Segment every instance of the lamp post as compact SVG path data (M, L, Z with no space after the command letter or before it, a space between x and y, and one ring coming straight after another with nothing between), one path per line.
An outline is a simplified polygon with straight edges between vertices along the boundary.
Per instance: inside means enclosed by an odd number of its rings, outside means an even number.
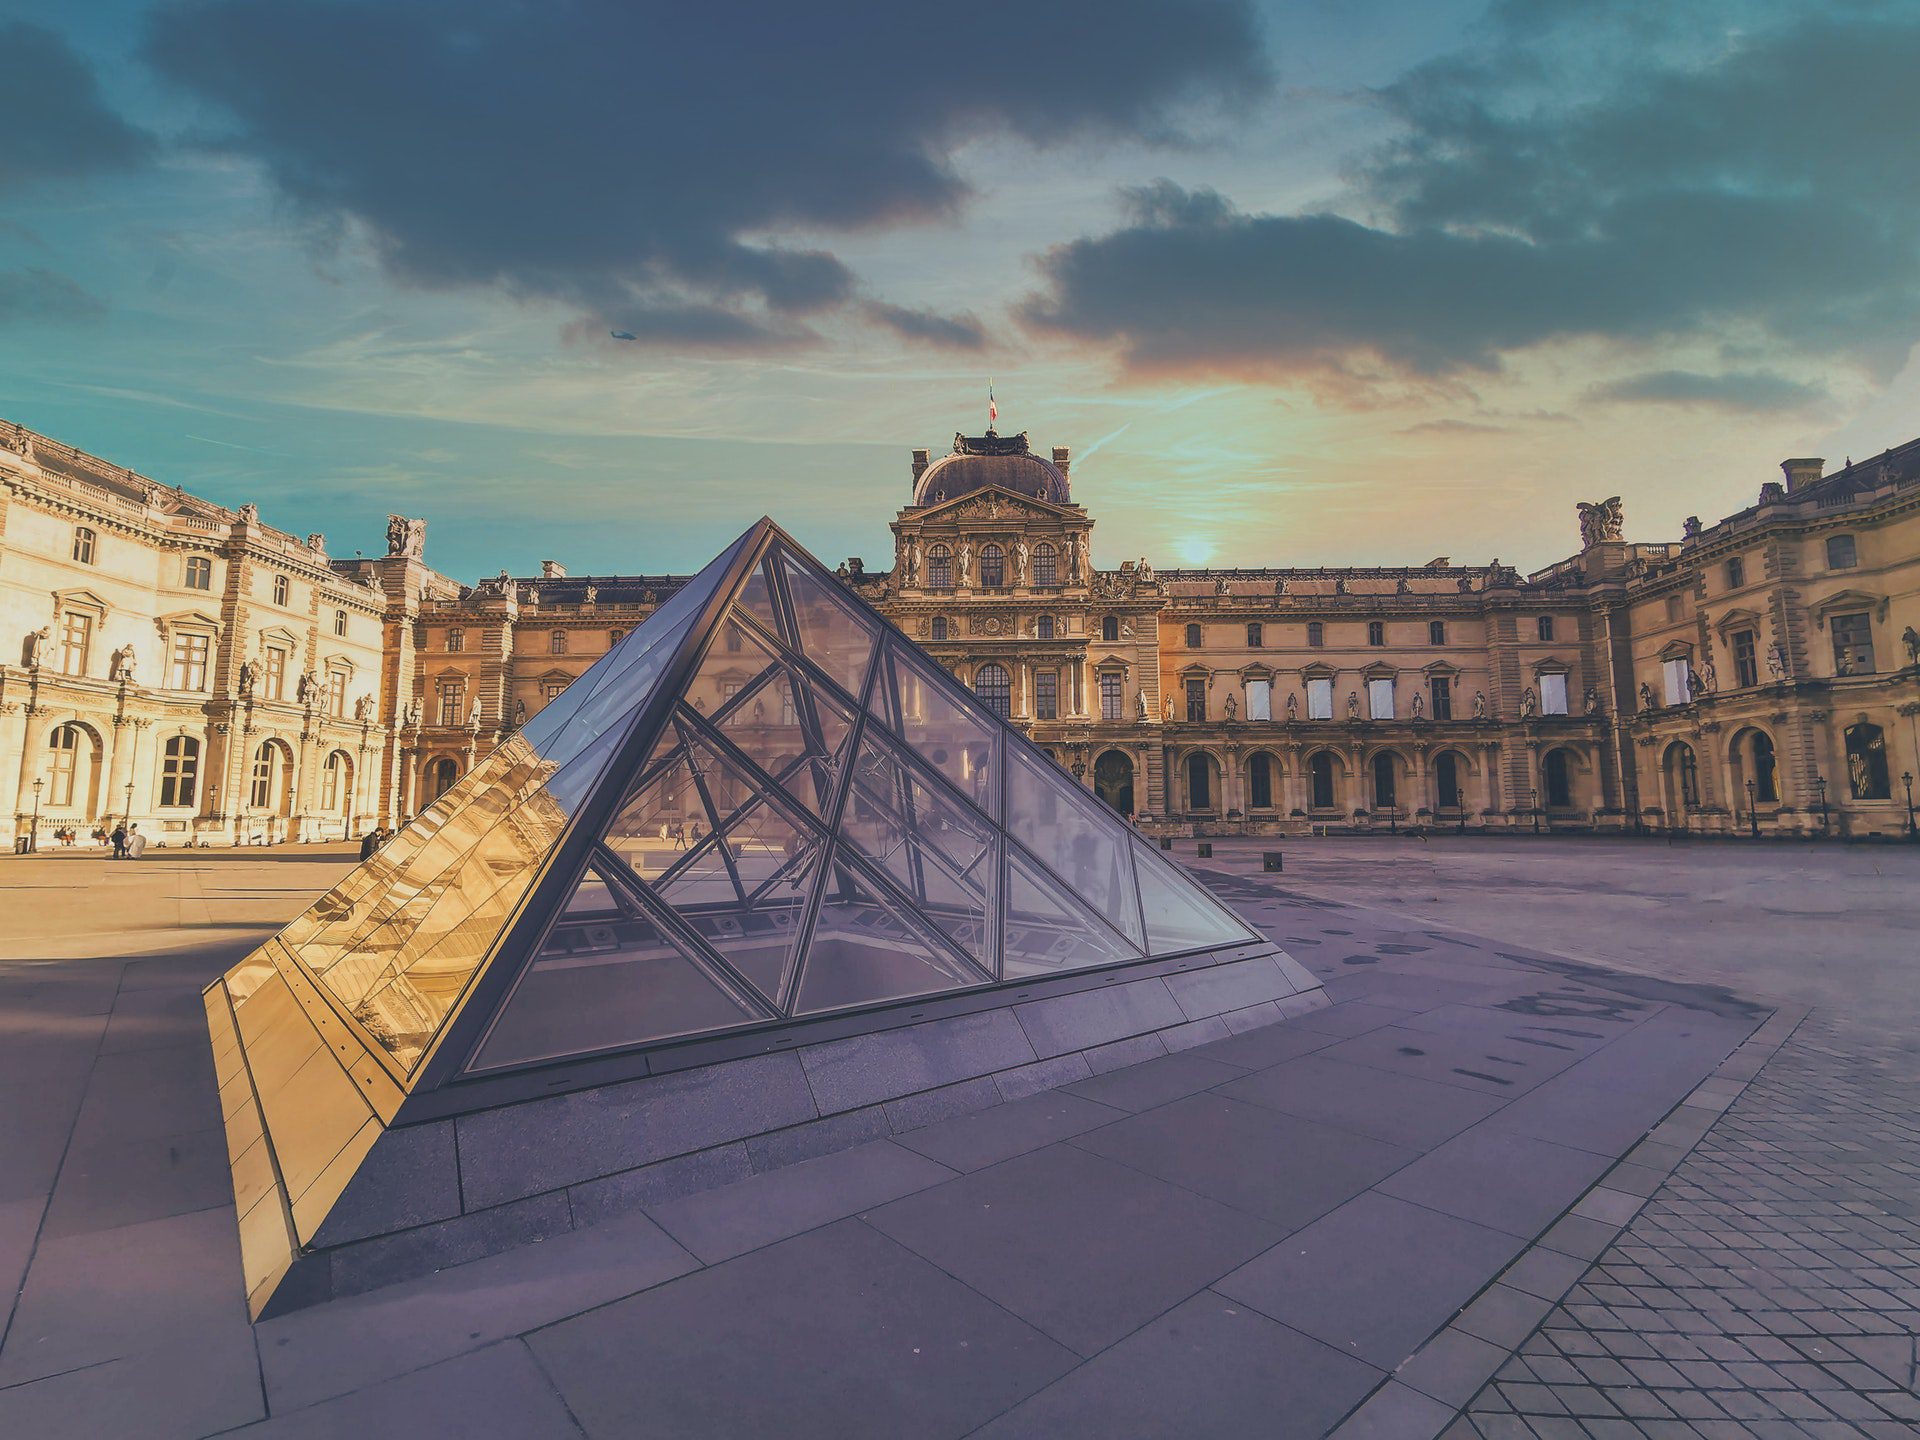
M1906 803L1908 811L1908 840L1920 839L1920 826L1916 826L1915 811L1913 796L1913 776L1911 772L1904 772L1901 777L1906 794Z
M38 828L41 794L44 783L44 778L37 778L31 783L34 794L34 810L30 830L28 850L37 853Z
M1749 779L1744 783L1749 799L1749 810L1750 828L1752 836L1758 839L1759 833L1756 804L1757 786L1755 780Z
M1540 832L1540 814L1538 801L1539 797L1537 786L1530 789L1530 805L1533 833L1537 836Z
M1813 783L1816 793L1816 801L1820 811L1822 837L1826 836L1828 829L1828 809L1826 795L1827 783L1824 777L1816 775L1813 779Z
M131 806L133 795L134 785L131 780L125 785L125 799L123 819L123 823L131 825Z

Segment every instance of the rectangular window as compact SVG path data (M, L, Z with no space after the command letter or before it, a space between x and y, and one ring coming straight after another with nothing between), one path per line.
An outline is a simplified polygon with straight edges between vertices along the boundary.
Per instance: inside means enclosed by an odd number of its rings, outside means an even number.
M1263 626L1259 623L1249 623L1246 627L1247 644L1249 648L1261 648L1263 644Z
M1438 646L1446 645L1446 629L1445 622L1440 620L1429 621L1429 643Z
M265 653L264 698L271 701L283 701L289 653L285 648L269 646Z
M1875 668L1870 617L1866 612L1835 616L1830 620L1836 675L1872 674Z
M191 737L175 736L168 741L163 752L159 804L164 807L190 807L196 802L199 742Z
M1429 684L1432 718L1437 721L1452 719L1451 688L1451 677L1430 677Z
M1546 715L1566 715L1568 711L1567 676L1559 673L1547 673L1540 676L1540 692L1541 714Z
M1186 709L1186 719L1192 722L1203 722L1207 719L1206 700L1207 683L1205 679L1195 678L1185 681Z
M1538 640L1545 642L1551 642L1555 639L1554 622L1554 617L1550 615L1542 615L1537 617L1536 627Z
M342 637L346 636L348 627L348 619L347 612L339 610L334 613L333 631L336 636Z
M464 686L459 684L450 684L441 686L439 724L444 727L456 727L462 723L464 707Z
M1829 569L1848 569L1855 568L1857 564L1857 549L1855 537L1848 535L1837 535L1829 538L1826 543L1827 565Z
M1058 719L1058 671L1049 669L1035 672L1035 718L1042 720Z
M1333 714L1333 681L1329 678L1315 678L1307 680L1307 707L1309 719L1331 719Z
M61 637L61 671L65 674L79 676L86 674L89 655L93 622L92 617L74 612L67 612L62 616Z
M1665 615L1667 622L1672 623L1678 622L1681 618L1682 610L1682 599L1678 594L1666 596L1665 605Z
M445 648L448 652L460 652L464 650L464 630L457 628L447 630Z
M347 692L351 682L349 672L334 669L328 673L328 709L330 714L337 718L345 717L347 708Z
M1736 590L1744 586L1745 582L1744 570L1744 562L1742 558L1736 557L1729 559L1726 563L1726 581L1728 590Z
M566 689L567 682L559 681L549 681L543 683L542 692L546 700L550 701L558 697Z
M1740 631L1731 636L1731 642L1736 688L1746 688L1758 685L1757 641L1754 631Z
M206 689L211 637L204 634L182 633L175 636L172 657L172 688L179 690L202 690Z
M1102 720L1117 721L1122 719L1123 689L1122 676L1114 673L1103 673L1098 677Z
M1247 699L1247 718L1251 721L1267 721L1271 719L1271 682L1264 679L1256 679L1247 681L1246 691Z
M1690 683L1690 662L1684 657L1666 661L1663 665L1663 682L1665 702L1669 707L1689 704L1692 698Z
M1320 647L1324 645L1324 626L1322 622L1314 621L1307 624L1307 644L1311 647Z
M1394 718L1394 681L1390 678L1375 678L1367 682L1369 713L1374 720L1388 720Z

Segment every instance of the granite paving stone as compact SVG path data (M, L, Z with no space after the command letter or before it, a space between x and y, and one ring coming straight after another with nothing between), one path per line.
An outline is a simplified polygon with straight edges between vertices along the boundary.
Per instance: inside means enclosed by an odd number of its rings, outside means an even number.
M1526 1238L1532 1238L1564 1212L1607 1167L1605 1159L1566 1146L1478 1127L1442 1143L1382 1184L1383 1192ZM1502 1176L1500 1184L1488 1184L1488 1175Z
M1492 1114L1502 1103L1498 1098L1474 1094L1459 1088L1310 1054L1268 1068L1217 1087L1221 1094L1377 1139L1420 1149L1431 1147Z
M894 1142L927 1156L956 1171L976 1170L1123 1118L1125 1112L1070 1093L1050 1089L998 1105L990 1109L896 1135Z

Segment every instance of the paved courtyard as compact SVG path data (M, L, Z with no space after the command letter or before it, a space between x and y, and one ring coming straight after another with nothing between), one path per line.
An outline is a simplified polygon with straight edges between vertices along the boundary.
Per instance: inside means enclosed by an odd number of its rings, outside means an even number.
M137 865L61 856L0 861L0 1435L75 1435L962 1436L1911 1434L1920 1264L1920 1135L1916 1135L1915 851L1466 839L1290 844L1284 875L1260 874L1257 844L1223 841L1202 876L1327 983L1333 1007L1285 1022L1196 1034L1177 1054L1120 1053L1063 1087L1022 1097L959 1097L922 1127L778 1167L731 1155L625 1218L262 1324L247 1324L199 987L346 868L344 852L151 852Z

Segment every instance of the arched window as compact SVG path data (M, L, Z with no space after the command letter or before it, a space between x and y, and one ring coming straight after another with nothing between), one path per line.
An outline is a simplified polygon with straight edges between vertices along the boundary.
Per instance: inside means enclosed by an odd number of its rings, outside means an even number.
M1384 622L1375 620L1368 623L1368 645L1374 647L1384 646L1385 640Z
M1322 647L1324 643L1324 626L1322 622L1314 621L1307 624L1307 644L1311 647Z
M982 547L980 554L980 583L983 588L1003 587L1006 583L1006 565L1004 551L997 544L988 544Z
M272 582L272 602L277 605L285 606L289 603L290 591L290 581L286 575L276 575Z
M263 809L271 806L273 795L273 782L277 765L276 751L271 742L264 742L256 748L251 771L250 803L253 808Z
M1571 768L1569 753L1564 749L1555 749L1547 752L1543 762L1543 776L1547 807L1552 808L1569 808L1573 805Z
M205 591L211 589L212 567L211 558L200 556L188 557L185 563L184 584L188 588Z
M1213 808L1211 792L1211 767L1207 756L1199 751L1189 755L1187 759L1187 776L1189 809L1193 811L1207 811Z
M942 642L950 639L949 622L946 616L934 616L930 624L930 637L933 641Z
M96 532L87 526L76 526L73 533L72 557L75 562L90 564L94 563L96 544Z
M344 811L351 796L351 761L345 753L335 750L328 755L322 767L320 804L323 812L340 813Z
M1249 759L1249 808L1267 809L1273 806L1273 758L1264 752L1257 752Z
M568 645L567 631L557 629L550 632L549 641L549 654L562 655L567 653Z
M1333 756L1325 751L1318 751L1311 758L1309 764L1312 806L1317 809L1331 809L1335 803L1334 770Z
M934 545L927 551L927 584L930 589L940 590L951 589L953 585L953 570L951 553L946 545Z
M1120 814L1130 816L1133 812L1133 764L1130 758L1120 751L1108 750L1100 755L1095 765L1094 775L1096 795Z
M1677 742L1666 752L1670 783L1670 801L1685 809L1697 808L1700 802L1697 761L1693 748L1683 742Z
M1374 803L1377 808L1391 808L1397 805L1396 775L1392 754L1383 752L1374 757L1372 764L1374 795Z
M976 694L985 705L1003 719L1011 717L1011 682L1009 672L1002 666L996 663L989 663L981 666L976 673L973 687Z
M1108 615L1101 618L1101 637L1104 642L1116 642L1120 639L1119 620L1117 616Z
M1880 727L1864 722L1848 728L1845 732L1849 787L1852 798L1860 800L1884 800L1890 798L1890 781L1884 736Z
M1455 809L1463 806L1457 757L1451 752L1442 752L1436 759L1435 770L1438 807L1445 809Z
M1198 624L1190 624L1185 627L1185 644L1187 648L1194 649L1201 648L1203 642L1202 633L1202 627Z
M1774 744L1766 733L1756 730L1752 732L1748 755L1748 778L1754 782L1753 798L1757 802L1779 802L1777 763Z
M54 730L49 740L47 804L54 807L70 807L74 801L76 779L82 754L85 748L82 733L76 725L64 724Z
M428 789L430 802L438 800L452 788L458 779L458 764L453 758L444 757L435 761L429 770Z
M346 636L348 627L348 616L345 610L335 610L333 620L333 632L335 636L342 637Z
M1037 638L1044 640L1050 640L1055 638L1054 619L1053 615L1042 615L1037 619L1036 630Z
M1034 571L1034 584L1038 587L1055 587L1058 583L1058 573L1057 556L1055 549L1050 543L1043 542L1035 548L1033 559Z
M200 744L196 737L177 735L168 740L163 750L159 804L163 807L191 807L196 803L197 777L200 758Z

